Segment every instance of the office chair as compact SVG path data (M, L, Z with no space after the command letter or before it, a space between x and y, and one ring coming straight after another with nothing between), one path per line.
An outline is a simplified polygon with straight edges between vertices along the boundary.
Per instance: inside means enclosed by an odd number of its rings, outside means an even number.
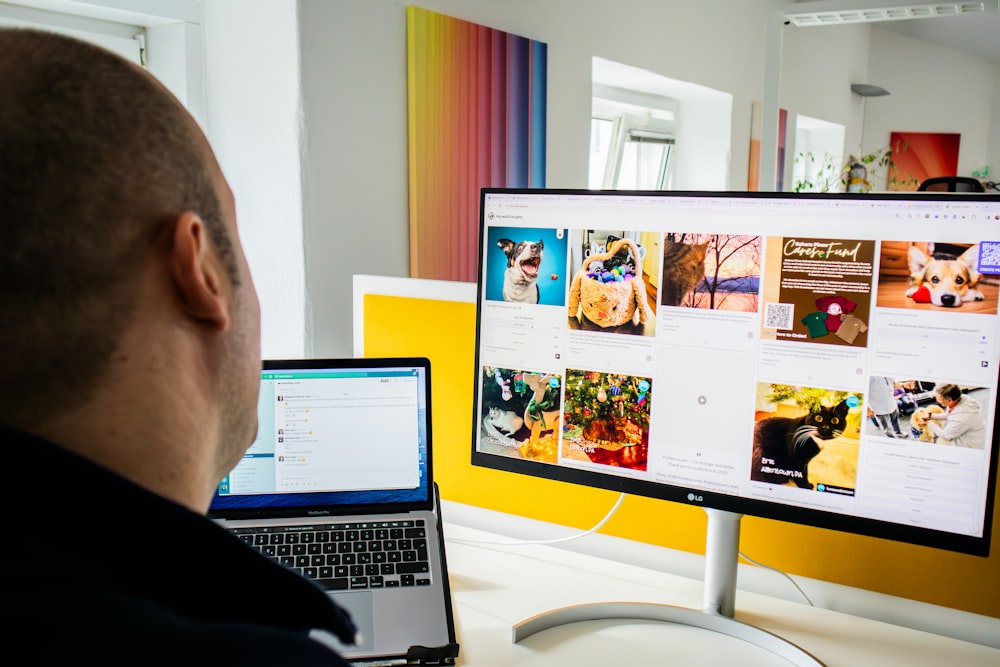
M918 191L969 192L975 192L980 193L985 192L985 188L979 180L971 177L952 176L930 177L918 185Z

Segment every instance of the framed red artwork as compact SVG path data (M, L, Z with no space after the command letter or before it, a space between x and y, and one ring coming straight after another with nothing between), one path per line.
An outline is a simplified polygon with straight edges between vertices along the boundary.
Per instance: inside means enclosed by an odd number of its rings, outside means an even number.
M892 149L892 160L889 166L887 184L887 190L917 190L920 183L931 177L957 175L960 135L955 133L891 132L890 145Z

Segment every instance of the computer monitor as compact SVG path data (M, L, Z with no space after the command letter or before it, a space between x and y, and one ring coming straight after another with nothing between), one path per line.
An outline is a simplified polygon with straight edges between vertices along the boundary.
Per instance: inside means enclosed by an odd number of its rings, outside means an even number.
M996 414L1000 352L1000 197L948 193L822 194L727 192L644 192L486 188L481 192L473 464L709 508L708 559L723 563L705 579L723 578L721 599L705 601L708 610L732 617L739 515L752 515L984 556L989 552L998 449ZM738 517L719 528L713 516Z

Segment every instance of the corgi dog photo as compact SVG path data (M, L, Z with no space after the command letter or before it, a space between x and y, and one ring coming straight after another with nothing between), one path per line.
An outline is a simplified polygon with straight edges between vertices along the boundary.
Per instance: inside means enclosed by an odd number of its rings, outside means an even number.
M908 260L911 277L911 284L905 295L917 301L950 308L959 307L966 302L984 300L984 294L975 288L981 276L977 270L979 246L974 244L957 257L939 253L929 255L917 246L911 246L908 251Z
M507 268L504 274L502 296L505 301L537 304L540 299L540 292L537 284L538 274L542 259L544 244L542 240L536 242L528 241L515 242L505 238L498 241L497 246L507 255Z

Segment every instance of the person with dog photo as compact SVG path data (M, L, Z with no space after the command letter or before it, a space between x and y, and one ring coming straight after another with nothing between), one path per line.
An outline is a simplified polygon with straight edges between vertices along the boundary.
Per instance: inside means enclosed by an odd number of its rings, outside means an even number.
M937 439L938 444L946 444L942 441L957 447L983 449L985 445L986 429L979 402L973 397L964 394L956 384L943 384L935 387L935 400L945 411L932 414L928 417L927 427Z
M882 376L872 375L869 381L868 406L869 417L878 429L887 437L904 439L909 436L900 429L899 412L894 391L895 384L892 378Z

